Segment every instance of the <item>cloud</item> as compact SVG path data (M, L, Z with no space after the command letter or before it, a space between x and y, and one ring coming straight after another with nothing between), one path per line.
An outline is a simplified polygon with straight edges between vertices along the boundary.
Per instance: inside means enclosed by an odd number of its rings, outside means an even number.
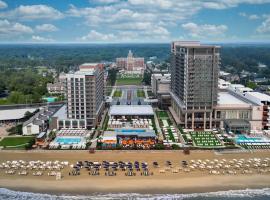
M6 20L0 20L0 34L1 36L10 37L17 35L26 34L32 34L34 32L31 27L24 25L20 23L12 23L5 19Z
M8 6L4 1L0 0L0 9L3 9L8 7Z
M256 20L262 18L258 15L254 14L248 15L248 14L244 12L240 12L239 15L243 17L245 17L251 20Z
M160 26L168 30L186 21L203 9L226 9L237 6L240 4L261 4L270 2L270 0L204 0L206 1L198 0L188 1L184 0L115 0L94 0L94 2L111 3L102 5L99 4L88 7L81 8L71 5L66 14L71 17L84 18L85 24L93 29L97 29L99 27L106 27L112 31L124 30L125 31L135 31L136 26L140 31L142 26L149 24L152 26ZM254 19L258 16L254 15L249 18Z
M57 10L52 7L45 5L29 5L23 6L25 5L21 5L13 10L11 10L6 12L0 13L0 17L3 17L11 19L22 20L35 20L40 19L55 20L63 18L64 16L61 12Z
M111 34L105 34L98 32L95 30L91 30L87 35L83 36L78 40L83 41L96 42L111 41L116 39L116 36L115 35L110 33Z
M245 12L241 12L240 11L239 16L246 17L247 17L247 14Z
M32 41L37 42L53 42L54 40L50 38L47 38L36 35L33 35L32 37Z
M166 29L162 27L150 28L146 28L142 25L140 25L142 29L141 31L129 30L124 30L118 31L114 33L105 33L99 32L95 30L91 30L88 34L77 39L78 40L84 42L133 42L156 41L154 40L163 41L169 41L170 32Z
M262 23L261 25L257 27L256 32L262 34L270 34L270 15L266 16L268 15L264 15L265 19L266 18Z
M55 26L51 24L41 24L43 25L38 25L35 27L37 31L42 32L53 32L58 30L59 29Z
M260 19L260 16L256 15L257 14L253 14L249 16L250 21L251 20L255 20Z
M94 2L102 4L108 4L117 3L121 1L122 0L89 0L90 3Z
M182 28L187 31L190 36L194 38L213 38L218 37L218 38L222 37L227 30L228 29L226 25L215 25L207 24L199 25L195 23L189 22L191 23L182 24Z
M270 0L209 0L205 2L203 1L201 1L202 5L204 8L215 9L225 9L229 8L236 7L240 4L252 4L250 5L261 4L270 3Z
M174 3L174 1L168 0L128 0L129 3L133 5L149 6L153 6L158 7L164 9L168 9L172 7Z

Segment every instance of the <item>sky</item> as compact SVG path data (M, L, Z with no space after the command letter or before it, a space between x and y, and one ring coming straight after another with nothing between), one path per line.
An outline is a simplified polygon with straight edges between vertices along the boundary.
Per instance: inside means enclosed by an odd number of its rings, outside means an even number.
M0 0L0 43L166 43L175 40L199 40L205 42L270 42L270 0Z

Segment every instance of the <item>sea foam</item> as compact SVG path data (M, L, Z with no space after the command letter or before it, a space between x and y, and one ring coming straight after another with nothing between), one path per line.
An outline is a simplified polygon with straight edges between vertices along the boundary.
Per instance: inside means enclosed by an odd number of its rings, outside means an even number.
M167 200L171 199L180 200L216 200L214 199L223 200L231 199L240 200L238 199L244 200L248 199L257 200L270 200L270 188L256 189L234 190L214 192L205 193L177 194L150 194L128 193L113 193L101 194L95 193L97 194L81 195L68 195L64 194L60 195L48 194L33 193L29 192L23 192L15 191L3 188L0 188L0 200L44 200L110 200L133 199L137 199L142 200L146 199L155 200Z

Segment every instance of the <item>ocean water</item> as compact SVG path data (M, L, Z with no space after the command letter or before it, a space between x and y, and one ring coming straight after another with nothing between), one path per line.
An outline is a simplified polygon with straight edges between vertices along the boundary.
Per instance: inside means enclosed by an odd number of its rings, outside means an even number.
M103 194L79 195L66 195L64 194L60 195L44 194L25 192L20 192L7 189L3 188L0 188L0 200L120 200L124 199L137 200L142 200L146 199L155 200L211 200L270 200L270 188L258 189L235 190L215 192L205 193L179 194L148 194L126 193L113 193Z

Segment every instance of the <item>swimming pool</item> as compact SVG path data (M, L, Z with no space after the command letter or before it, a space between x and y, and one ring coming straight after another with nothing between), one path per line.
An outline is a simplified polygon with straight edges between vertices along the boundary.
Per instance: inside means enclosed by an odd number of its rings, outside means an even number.
M82 140L82 138L78 137L58 137L55 139L55 143L56 141L57 143L66 145L71 144L77 144L81 142Z
M129 133L133 132L142 133L147 131L143 129L119 129L121 130L116 130L116 132Z
M55 102L56 98L57 97L44 97L43 99L47 101L49 103Z
M239 143L244 143L248 142L249 143L260 142L261 140L261 138L249 137L244 136L246 135L240 135L236 138L236 142Z

